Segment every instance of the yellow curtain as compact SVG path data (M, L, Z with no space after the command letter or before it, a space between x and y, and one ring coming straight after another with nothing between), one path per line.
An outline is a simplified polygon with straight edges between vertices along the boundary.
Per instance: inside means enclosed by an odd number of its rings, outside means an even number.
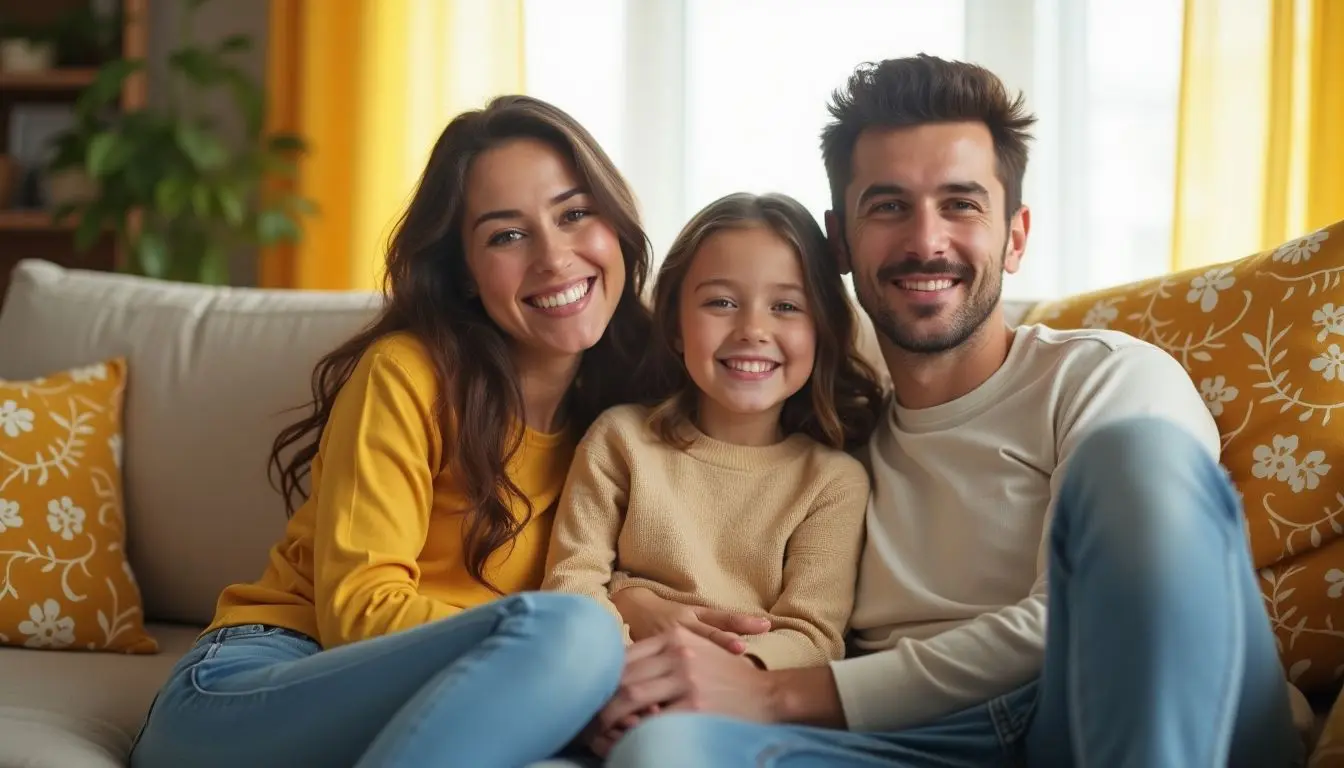
M458 112L481 106L495 94L524 91L522 0L271 0L268 57L268 118L271 129L297 132L309 142L309 152L301 162L297 190L316 202L320 212L305 222L303 238L295 245L268 249L261 257L258 282L264 287L367 290L378 286L387 239L422 170L430 148L446 123Z
M1185 269L1230 260L1344 219L1344 3L1339 0L1186 0L1177 154L1177 177L1173 229L1173 269Z

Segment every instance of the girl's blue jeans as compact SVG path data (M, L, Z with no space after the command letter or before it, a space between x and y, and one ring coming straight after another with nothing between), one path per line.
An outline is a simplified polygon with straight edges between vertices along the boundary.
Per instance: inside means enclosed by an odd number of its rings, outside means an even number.
M308 636L267 625L234 626L207 633L178 663L156 699L131 755L134 768L286 767L523 766L561 753L612 695L619 682L624 656L621 630L606 611L587 598L555 593L526 593L504 598L442 621L324 651Z

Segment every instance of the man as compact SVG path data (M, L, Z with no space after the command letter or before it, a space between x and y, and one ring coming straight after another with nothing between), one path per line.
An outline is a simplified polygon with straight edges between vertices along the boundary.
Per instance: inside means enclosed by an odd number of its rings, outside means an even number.
M1018 270L1027 242L1031 215L1020 199L1032 119L990 71L921 55L861 67L834 99L821 144L834 199L826 220L839 267L852 275L860 304L873 321L894 387L894 412L869 446L874 485L853 627L857 655L822 668L759 671L694 633L679 629L632 646L621 691L602 716L610 724L658 703L667 714L649 718L617 743L609 763L618 766L993 766L1026 762L1032 766L1282 766L1300 764L1302 746L1292 726L1287 689L1250 564L1237 497L1219 466L1220 433L1183 368L1158 348L1119 333L1006 326L1000 303L1002 276Z

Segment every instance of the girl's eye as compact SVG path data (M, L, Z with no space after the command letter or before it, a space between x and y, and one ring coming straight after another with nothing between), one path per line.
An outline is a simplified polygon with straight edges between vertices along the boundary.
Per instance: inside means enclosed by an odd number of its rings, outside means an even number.
M703 306L720 309L730 309L735 305L731 300L722 298L708 300Z
M776 311L785 312L801 312L802 310L801 306L793 302L786 301L777 303L775 306Z
M579 208L574 208L566 211L563 215L562 220L567 223L574 223L592 214L590 210Z
M490 246L500 246L515 242L522 237L522 233L516 230L505 230L490 237L486 244Z

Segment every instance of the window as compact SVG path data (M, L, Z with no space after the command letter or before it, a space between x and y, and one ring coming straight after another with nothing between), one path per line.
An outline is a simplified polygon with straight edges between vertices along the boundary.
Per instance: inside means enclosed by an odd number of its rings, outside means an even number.
M688 0L687 9L685 212L689 215L718 197L735 191L782 192L797 198L819 218L830 206L829 188L820 153L820 131L829 118L825 108L834 89L843 86L857 64L921 51L951 59L964 56L963 3L952 0L829 0L823 3L800 0Z
M715 198L733 191L783 191L801 200L820 221L830 199L818 143L829 96L861 62L922 52L980 62L999 74L1011 88L1022 89L1039 120L1024 192L1034 217L1024 269L1004 283L1008 298L1048 298L1146 277L1168 269L1182 17L1179 3L1160 0L737 0L525 0L527 90L569 111L593 133L633 185L657 256L661 256L688 217Z

